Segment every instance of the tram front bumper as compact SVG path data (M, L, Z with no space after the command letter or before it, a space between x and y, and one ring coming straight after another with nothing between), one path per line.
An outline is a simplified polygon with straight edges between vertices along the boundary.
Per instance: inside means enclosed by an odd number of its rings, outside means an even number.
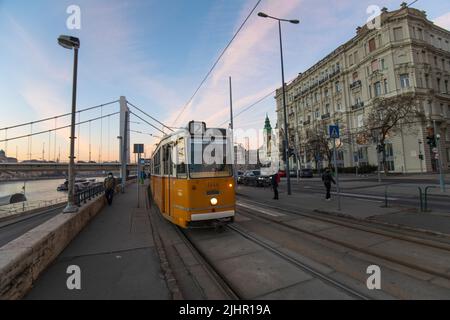
M209 220L220 219L230 217L234 217L235 213L235 211L234 210L231 210L227 211L215 212L211 212L196 214L191 214L191 221L200 221Z

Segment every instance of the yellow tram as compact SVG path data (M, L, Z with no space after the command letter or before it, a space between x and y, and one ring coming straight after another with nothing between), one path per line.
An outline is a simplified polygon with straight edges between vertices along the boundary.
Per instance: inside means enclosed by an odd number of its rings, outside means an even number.
M154 202L164 217L173 223L185 228L206 226L219 222L233 222L235 213L235 195L232 160L233 154L231 148L231 135L226 129L212 128L207 129L205 123L191 121L186 129L181 129L166 136L162 139L153 153L151 163L151 190Z

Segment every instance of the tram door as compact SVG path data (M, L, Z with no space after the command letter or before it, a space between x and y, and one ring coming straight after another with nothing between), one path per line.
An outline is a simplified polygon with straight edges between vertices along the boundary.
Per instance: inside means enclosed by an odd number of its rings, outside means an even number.
M163 155L164 171L163 196L164 212L165 214L170 216L171 214L171 205L170 186L172 178L171 176L173 171L171 162L171 146L166 144L163 148Z

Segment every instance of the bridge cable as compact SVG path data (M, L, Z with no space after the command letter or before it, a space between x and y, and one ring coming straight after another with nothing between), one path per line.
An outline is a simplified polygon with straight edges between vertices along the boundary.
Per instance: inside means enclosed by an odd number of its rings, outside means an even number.
M136 109L150 118L156 122L157 122L163 126L164 127L168 129L173 132L174 130L170 127L165 125L165 124L151 116L147 113L145 112L141 109L134 105L128 101L127 100L127 104L128 104Z
M243 22L237 30L227 45L223 50L213 65L207 73L206 75L200 83L200 84L195 91L188 101L182 108L172 125L174 125L178 120L180 116L184 113L186 109L193 100L196 95L201 88L209 77L223 56L244 26L253 13L261 2L263 0L258 0L257 2Z
M134 113L135 112L130 111L130 113L137 117L141 120L143 121L157 130L161 132L165 135L166 135L166 133L152 124L147 121Z
M11 129L37 123L48 121L50 120L68 116L72 114L70 113L65 113L67 114L62 114L57 116L53 116L48 118L38 120L30 122L12 126L8 127L0 128L0 131ZM106 106L119 102L119 99L114 101L102 104L87 108L75 111L77 112L75 113L79 113L91 110L105 106Z
M71 127L71 125L67 125L65 126L59 127L54 129L46 130L26 135L18 136L11 138L6 139L8 141L10 141L29 137L46 133L60 130ZM92 118L92 119L77 123L74 125L79 125L84 124L89 122L98 120L103 117L96 117L98 118ZM121 112L116 112L103 116L104 117L102 118L118 114ZM5 142L5 139L4 140L0 140L0 144L2 142Z

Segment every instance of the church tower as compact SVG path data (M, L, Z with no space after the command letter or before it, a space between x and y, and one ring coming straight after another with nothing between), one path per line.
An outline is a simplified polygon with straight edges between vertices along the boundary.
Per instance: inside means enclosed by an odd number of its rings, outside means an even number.
M264 147L264 148L266 151L266 157L269 158L271 157L271 151L272 133L272 129L269 118L268 119L268 114L266 113L265 123L263 131Z

